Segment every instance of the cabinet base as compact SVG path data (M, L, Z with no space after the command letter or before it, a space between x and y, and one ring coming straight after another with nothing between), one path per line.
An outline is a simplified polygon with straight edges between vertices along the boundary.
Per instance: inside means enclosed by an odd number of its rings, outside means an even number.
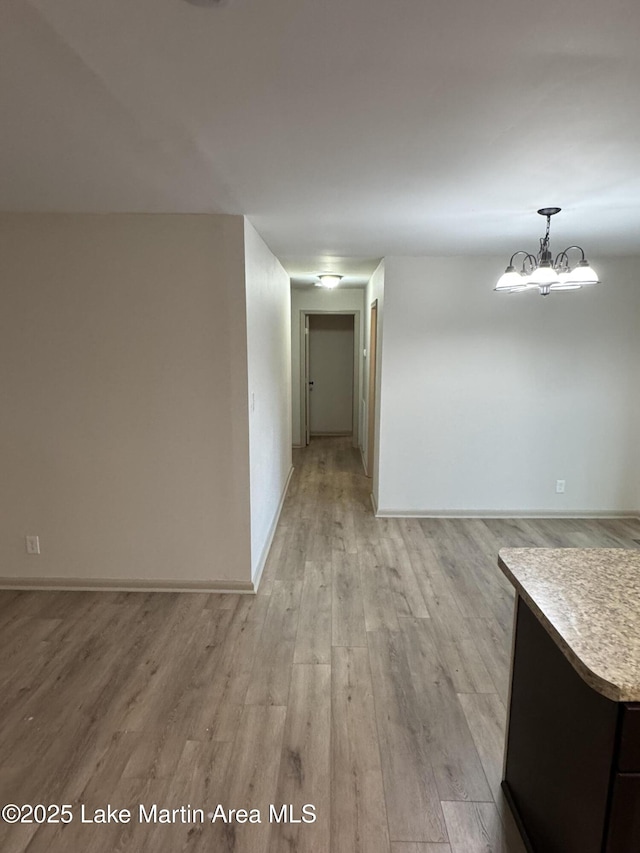
M526 828L515 803L509 786L507 780L501 781L501 787L510 810L520 834L527 853L536 853L527 833Z

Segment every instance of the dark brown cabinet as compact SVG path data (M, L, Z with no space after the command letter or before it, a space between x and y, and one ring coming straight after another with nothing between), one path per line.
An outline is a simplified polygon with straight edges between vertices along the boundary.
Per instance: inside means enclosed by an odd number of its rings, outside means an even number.
M510 713L503 787L529 850L535 853L640 853L640 704L615 702L603 696L584 682L520 596L517 603L516 632L512 670Z
M616 774L613 781L613 789L607 838L606 853L633 853L640 850L640 773L634 774Z
M617 769L621 772L630 772L640 773L640 703L625 703L622 708L620 743L618 753L618 764Z

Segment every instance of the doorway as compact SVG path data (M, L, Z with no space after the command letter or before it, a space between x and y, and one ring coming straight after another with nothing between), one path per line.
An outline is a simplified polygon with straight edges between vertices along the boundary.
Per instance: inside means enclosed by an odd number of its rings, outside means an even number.
M301 311L301 342L303 349L301 353L301 433L304 438L304 444L308 445L312 436L347 435L352 437L352 445L358 448L360 427L359 420L360 373L359 366L360 331L360 311L322 312Z

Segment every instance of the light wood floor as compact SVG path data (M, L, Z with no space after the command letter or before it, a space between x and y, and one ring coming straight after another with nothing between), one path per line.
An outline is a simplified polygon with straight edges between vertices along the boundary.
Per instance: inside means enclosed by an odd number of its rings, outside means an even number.
M522 853L523 849L499 790L512 614L512 591L496 567L497 550L504 546L638 546L640 522L629 520L375 520L369 502L370 485L347 439L318 439L295 456L296 470L258 596L183 594L0 592L0 803L73 803L76 817L70 826L0 825L0 849L5 853L110 853L114 851L280 853ZM170 808L260 808L264 822L256 825L138 825L138 803ZM268 824L268 805L314 803L318 817L316 824ZM79 823L80 802L90 810L108 805L135 810L132 824L99 826Z

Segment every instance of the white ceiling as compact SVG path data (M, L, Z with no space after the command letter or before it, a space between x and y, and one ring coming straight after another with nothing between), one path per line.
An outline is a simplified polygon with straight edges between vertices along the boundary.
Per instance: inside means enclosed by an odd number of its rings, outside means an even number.
M640 254L640 4L635 0L339 0L230 0L222 8L199 8L178 0L2 0L0 7L0 208L4 210L79 211L222 212L246 214L299 282L311 274L336 269L358 284L386 254L510 253L519 247L535 250L544 224L534 211L545 204L564 207L552 225L552 249L579 241L593 260L600 254Z

